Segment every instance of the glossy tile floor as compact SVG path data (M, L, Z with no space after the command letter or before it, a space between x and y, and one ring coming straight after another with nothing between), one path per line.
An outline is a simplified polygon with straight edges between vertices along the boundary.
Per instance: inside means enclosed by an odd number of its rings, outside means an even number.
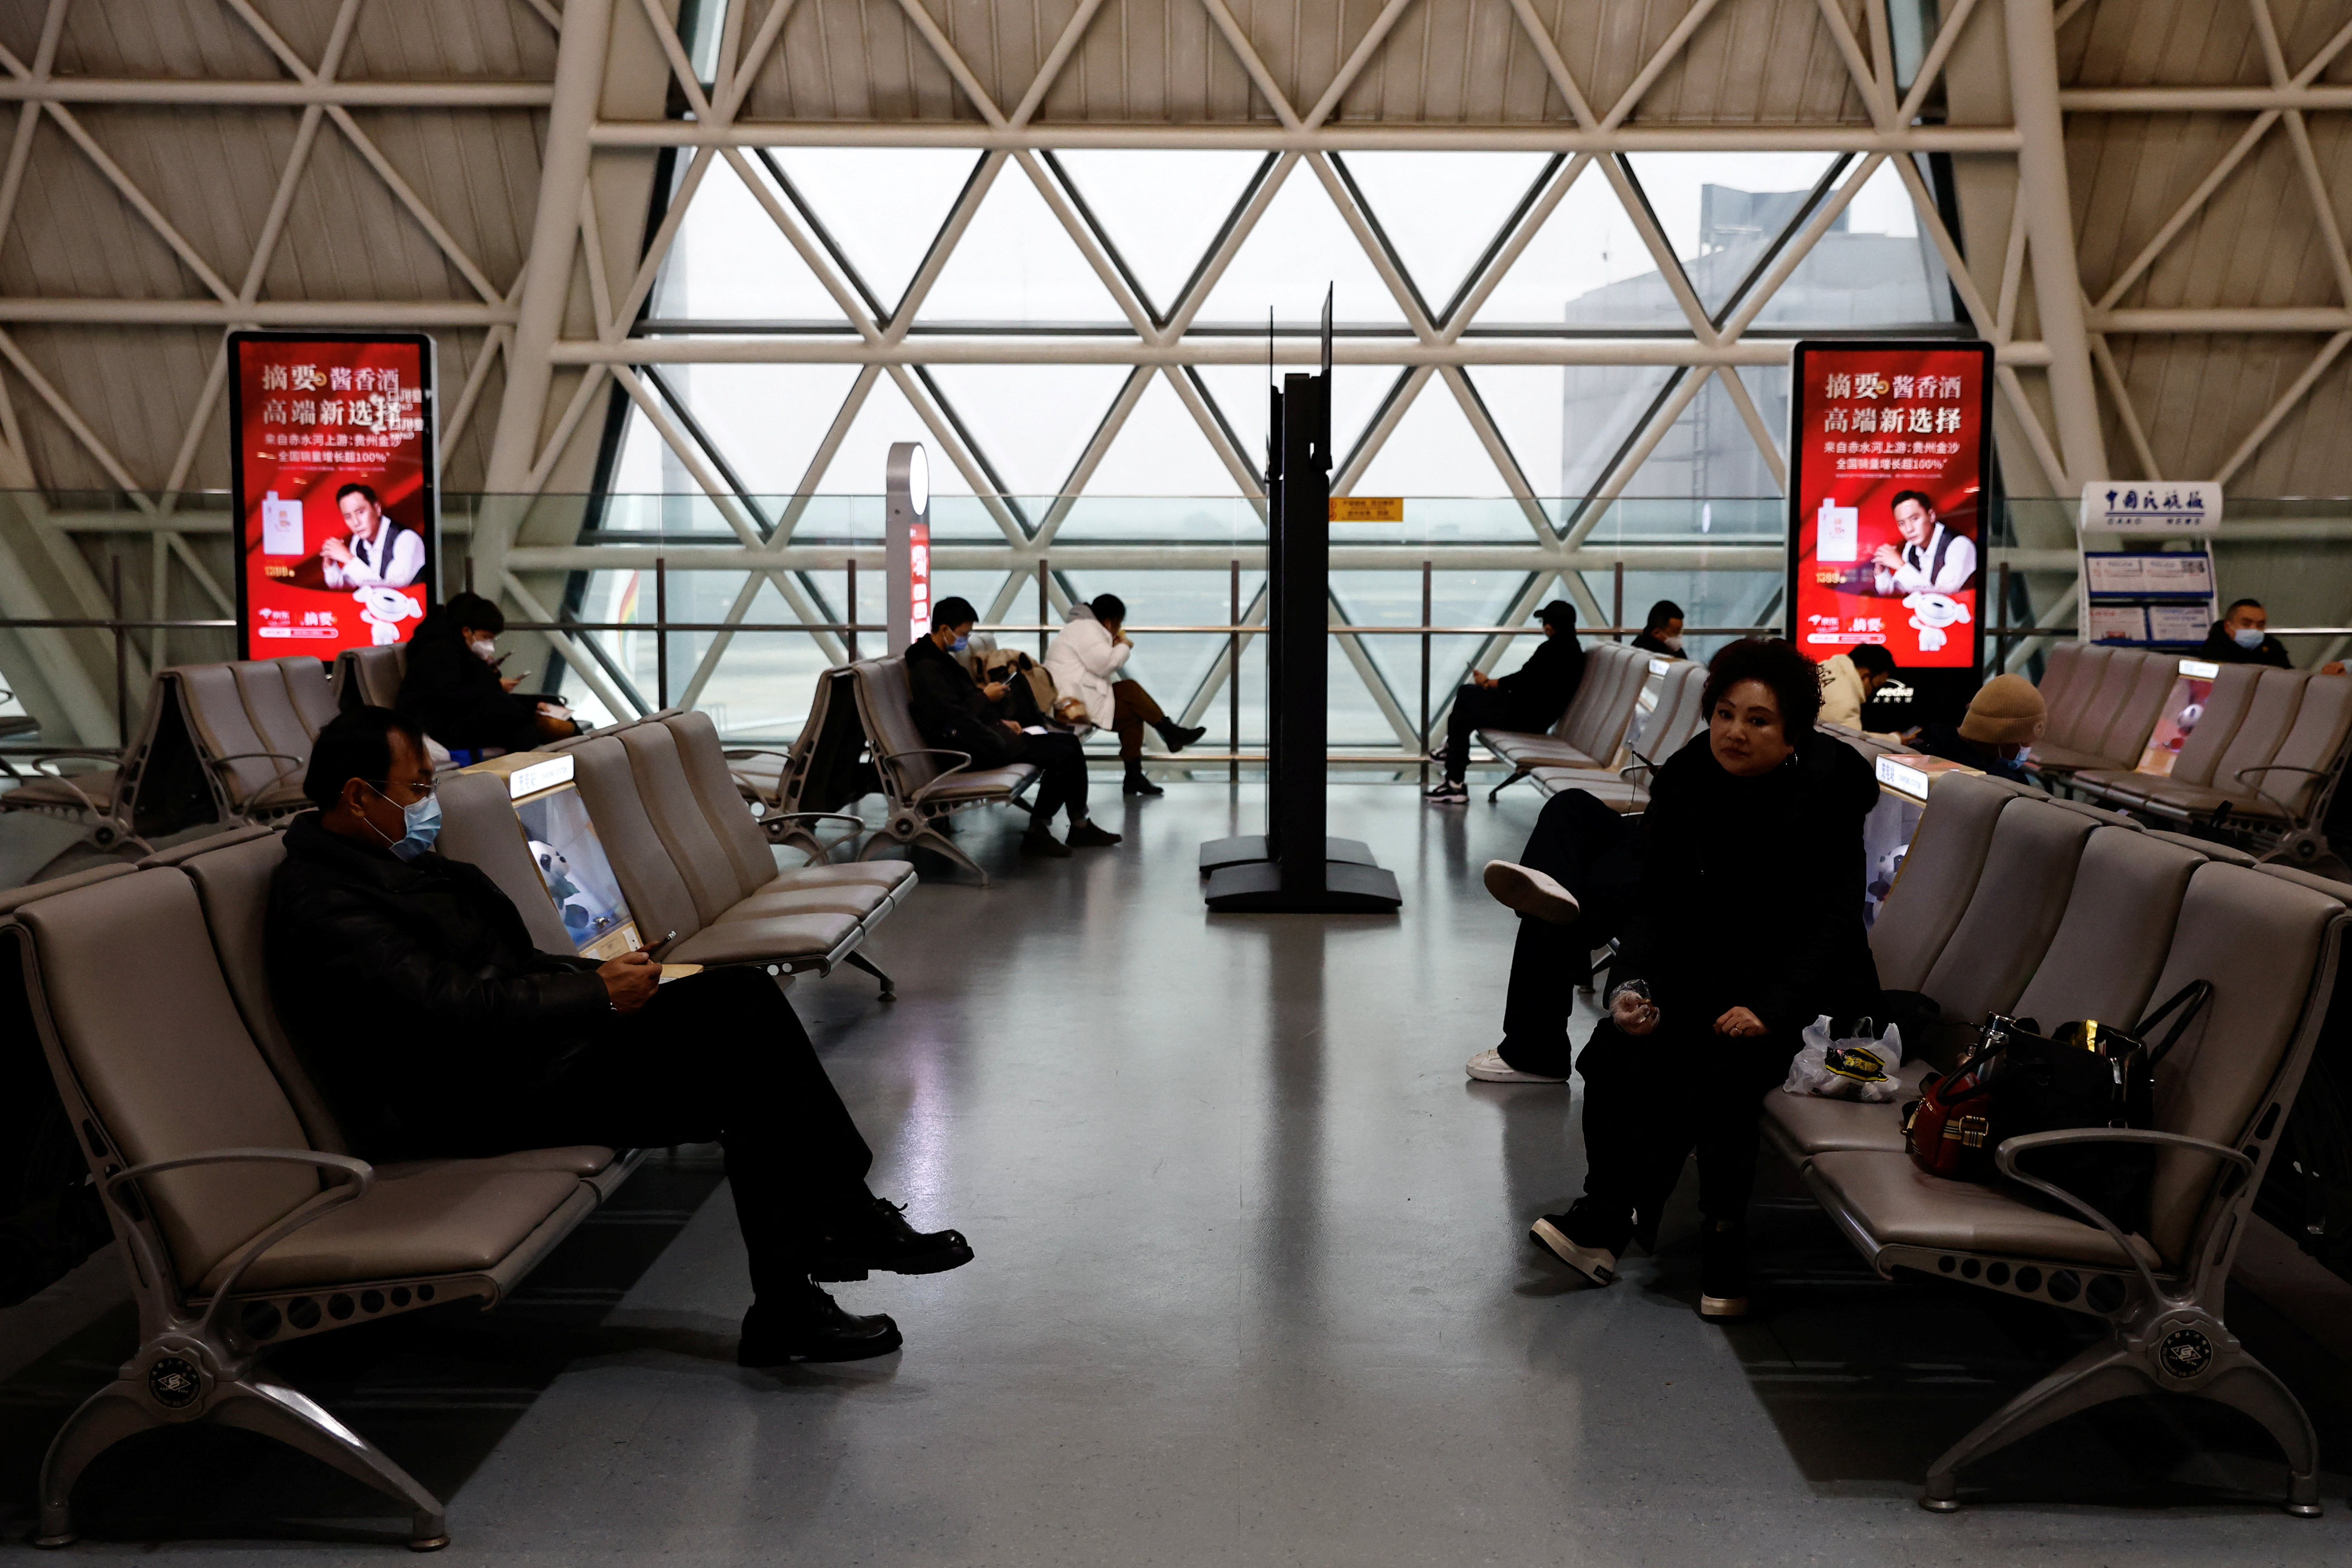
M1970 1474L1981 1503L1949 1518L1912 1503L1928 1459L2074 1347L2076 1321L1956 1287L1879 1282L1767 1160L1757 1320L1726 1331L1697 1321L1690 1213L1611 1290L1583 1289L1525 1240L1527 1221L1573 1194L1581 1171L1568 1089L1466 1084L1459 1062L1494 1041L1512 924L1476 888L1476 867L1517 849L1538 802L1522 787L1496 806L1429 810L1399 785L1335 785L1333 830L1370 839L1408 899L1399 918L1207 917L1198 900L1196 842L1258 825L1255 791L1197 784L1126 810L1127 846L1051 865L1017 862L1005 816L970 818L962 840L1001 874L989 890L937 874L875 943L902 997L886 1008L862 976L802 984L793 994L880 1154L875 1186L972 1236L979 1261L954 1275L841 1287L851 1307L898 1315L908 1348L879 1362L764 1375L731 1365L732 1324L749 1300L730 1208L706 1150L653 1163L499 1313L398 1321L296 1346L278 1364L449 1500L454 1559L506 1564L665 1562L853 1564L2352 1563L2352 1398L2345 1369L2249 1297L2232 1310L2241 1332L2306 1394L2331 1461L2324 1521L2296 1522L2267 1506L2283 1471L2258 1430L2210 1406L2124 1405L2066 1423ZM125 1447L85 1480L85 1555L163 1549L251 1562L396 1561L394 1524L367 1494L307 1461L230 1433L185 1430ZM40 1443L131 1342L117 1307L0 1382L0 1504L20 1542Z

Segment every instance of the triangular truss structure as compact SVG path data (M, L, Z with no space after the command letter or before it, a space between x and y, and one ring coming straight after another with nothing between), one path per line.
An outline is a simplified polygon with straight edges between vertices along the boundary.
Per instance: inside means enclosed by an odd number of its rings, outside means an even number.
M1785 363L1774 303L1864 190L1898 181L1953 297L1952 321L1998 346L2000 431L2012 493L2063 495L2088 476L2215 477L2254 494L2345 490L2328 425L2352 404L2352 268L2337 205L2350 24L2278 0L2217 7L2206 52L2262 62L2217 86L2102 86L2154 0L1947 0L1925 28L1879 0L1681 0L1664 6L1490 0L1440 11L1431 0L1235 8L1223 0L1003 5L971 13L930 0L355 0L286 14L251 0L191 0L187 60L106 23L128 0L37 0L0 28L0 94L16 104L0 202L0 487L113 489L157 531L152 602L180 579L225 609L219 566L174 519L182 491L217 482L224 358L197 333L249 324L426 327L443 341L446 480L500 497L474 519L477 573L540 619L583 553L529 499L592 486L615 402L657 437L729 531L746 610L769 582L803 618L825 619L794 534L885 385L994 522L1001 613L1044 561L1083 574L1090 548L1062 534L1097 476L1139 473L1128 425L1189 420L1184 463L1255 498L1264 339L1244 331L1274 289L1255 258L1312 244L1343 299L1339 363L1363 367L1362 417L1342 437L1341 491L1378 474L1389 442L1425 423L1484 458L1524 523L1514 616L1559 588L1603 620L1583 575L1630 558L1596 529L1702 396L1781 479L1780 435L1747 376ZM1642 175L1653 156L1803 153L1818 174L1738 255L1694 270ZM1564 225L1609 223L1664 295L1639 330L1528 320L1509 301ZM1624 367L1639 390L1563 510L1545 436L1496 416L1483 393L1520 367ZM792 439L789 480L686 387L711 363L835 366L840 401ZM1087 409L1053 460L1008 450L1000 366L1069 366ZM680 289L668 270L678 237L703 202L773 225L741 289ZM1217 158L1212 206L1165 214L1103 172L1106 150ZM1416 186L1415 157L1476 152L1518 160L1525 181L1507 203ZM214 114L217 146L270 176L234 203L191 172L206 152L158 128L153 110ZM70 542L75 510L31 501L37 545L72 613L97 614L104 595ZM990 261L1015 232L1034 237L1075 321L1000 298ZM2068 613L2056 552L2020 541L2045 625ZM537 203L484 201L482 179L530 158ZM1306 312L1279 301L1278 363L1307 360ZM2068 147L2128 152L2133 180L2078 155L2070 195ZM363 234L366 267L318 230ZM889 226L848 198L879 191ZM2193 51L2160 80L2196 79Z

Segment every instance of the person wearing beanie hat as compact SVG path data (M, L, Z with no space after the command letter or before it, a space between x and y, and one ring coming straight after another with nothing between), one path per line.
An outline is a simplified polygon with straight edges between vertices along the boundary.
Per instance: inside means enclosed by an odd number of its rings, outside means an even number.
M2021 755L2044 734L2047 709L2037 689L2021 675L2002 674L1985 683L1973 699L1958 726L1939 723L1928 726L1920 750L2017 783L2026 782Z
M1518 671L1496 679L1472 668L1469 681L1459 688L1450 712L1443 776L1423 798L1433 804L1467 804L1465 774L1472 737L1479 728L1541 731L1557 723L1575 695L1582 677L1586 656L1575 636L1576 609L1565 600L1553 600L1535 614L1543 627L1543 638Z

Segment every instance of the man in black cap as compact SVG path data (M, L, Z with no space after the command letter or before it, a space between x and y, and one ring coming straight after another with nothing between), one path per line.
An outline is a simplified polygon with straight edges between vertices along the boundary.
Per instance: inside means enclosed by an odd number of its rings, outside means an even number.
M1586 657L1575 635L1575 608L1564 600L1554 600L1537 612L1545 637L1517 672L1497 679L1472 669L1470 682L1459 688L1450 714L1444 777L1424 797L1436 804L1467 803L1468 793L1465 781L1472 736L1480 728L1542 731L1557 723L1580 686Z

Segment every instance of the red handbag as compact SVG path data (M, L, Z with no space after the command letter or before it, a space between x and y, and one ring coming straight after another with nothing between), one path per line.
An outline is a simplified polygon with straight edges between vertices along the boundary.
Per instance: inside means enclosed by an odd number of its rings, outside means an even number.
M1979 1051L1950 1074L1928 1078L1923 1085L1921 1098L1906 1108L1903 1123L1906 1146L1913 1163L1926 1173L1951 1180L1988 1182L1997 1173L1994 1163L1995 1144L1991 1137L1993 1094L1980 1075L1987 1056Z

